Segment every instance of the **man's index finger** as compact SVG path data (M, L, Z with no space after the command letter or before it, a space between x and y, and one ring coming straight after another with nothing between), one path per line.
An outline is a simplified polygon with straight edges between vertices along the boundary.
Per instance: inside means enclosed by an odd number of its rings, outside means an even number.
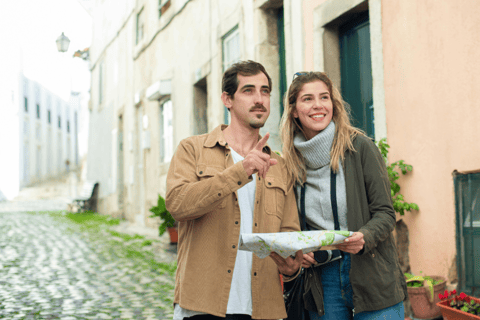
M269 133L268 133L263 137L261 138L263 139L260 139L255 147L257 150L262 151L262 150L266 143L269 138Z

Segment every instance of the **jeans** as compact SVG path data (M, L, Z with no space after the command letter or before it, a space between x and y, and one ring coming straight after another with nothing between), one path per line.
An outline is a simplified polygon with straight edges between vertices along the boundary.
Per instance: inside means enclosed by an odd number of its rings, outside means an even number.
M349 277L349 273L351 265L350 254L343 252L344 258L329 263L322 266L316 267L316 271L320 273L322 281L325 315L320 317L317 312L309 312L310 320L375 320L392 319L404 320L404 312L403 301L393 306L381 310L362 312L355 315L353 311L353 292Z

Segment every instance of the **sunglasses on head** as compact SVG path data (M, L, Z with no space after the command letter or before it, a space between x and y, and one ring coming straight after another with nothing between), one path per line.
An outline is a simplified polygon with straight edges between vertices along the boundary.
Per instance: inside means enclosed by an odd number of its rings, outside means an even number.
M293 76L293 77L292 81L298 77L300 76L309 74L309 72L296 72Z

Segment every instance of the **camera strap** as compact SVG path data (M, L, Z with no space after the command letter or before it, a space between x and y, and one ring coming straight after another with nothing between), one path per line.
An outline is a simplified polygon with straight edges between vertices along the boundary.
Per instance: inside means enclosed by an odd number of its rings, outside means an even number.
M338 215L337 203L336 196L336 174L331 169L330 180L330 196L331 202L334 221L334 226L335 230L340 230ZM321 265L340 259L343 255L340 250L329 250L325 251L319 251L315 252L315 260ZM306 231L314 229L306 223L305 202L305 194L306 184L304 184L301 189L300 204L300 216L301 230Z
M336 173L331 170L330 181L330 196L333 215L334 221L334 230L340 230L338 215L337 203L336 196ZM301 187L300 208L300 217L301 229L304 231L308 230L306 222L305 203L305 195L306 183Z

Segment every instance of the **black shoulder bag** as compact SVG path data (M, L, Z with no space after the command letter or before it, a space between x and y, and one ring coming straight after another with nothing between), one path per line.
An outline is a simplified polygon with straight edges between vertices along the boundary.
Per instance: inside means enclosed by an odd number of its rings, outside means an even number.
M305 309L303 296L304 290L304 270L302 269L299 275L294 280L284 283L284 300L287 313L287 317L283 320L310 320L309 313ZM301 207L300 214L300 222L302 231L306 230L305 207L305 188L303 187L301 188L300 207Z

